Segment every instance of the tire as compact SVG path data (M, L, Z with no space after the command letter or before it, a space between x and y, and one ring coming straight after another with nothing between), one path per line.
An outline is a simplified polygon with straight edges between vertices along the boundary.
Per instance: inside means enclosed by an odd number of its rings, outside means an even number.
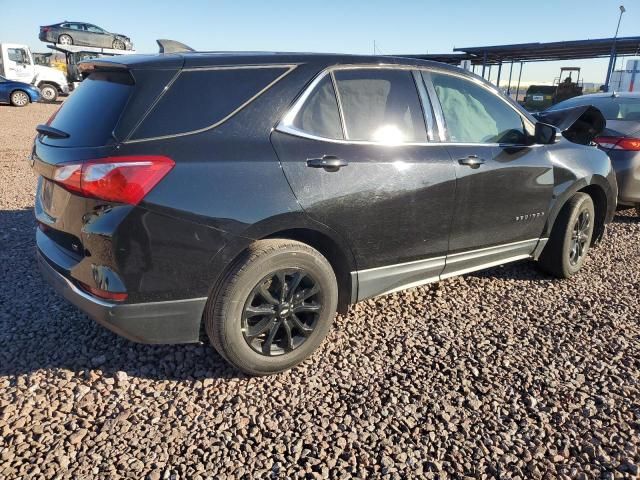
M10 97L10 101L11 105L18 107L23 107L27 106L30 102L30 98L28 94L22 90L16 90L11 93Z
M127 48L122 40L115 39L112 45L114 49L123 50L124 50Z
M68 35L64 34L63 34L58 37L58 44L67 45L73 45L74 43L72 37Z
M593 202L590 196L584 193L576 193L563 207L556 220L548 242L543 251L538 261L542 270L558 278L569 278L580 270L586 258L591 242L594 228L595 214Z
M56 86L48 83L44 83L39 87L40 89L41 95L44 102L51 103L56 101L58 96L58 90Z
M232 266L223 279L219 287L210 297L204 312L205 329L212 345L227 361L240 370L251 375L267 375L289 369L309 357L321 343L331 328L336 311L338 294L336 277L329 263L318 251L303 243L284 239L268 239L255 242ZM281 302L282 278L289 288L285 293L285 302ZM274 341L267 342L270 335Z

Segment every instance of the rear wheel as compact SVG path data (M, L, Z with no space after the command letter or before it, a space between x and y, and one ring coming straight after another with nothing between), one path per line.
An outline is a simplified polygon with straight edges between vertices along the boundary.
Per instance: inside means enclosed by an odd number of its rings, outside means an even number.
M46 83L40 86L40 90L42 98L45 102L55 102L58 96L58 92L57 88L53 85Z
M113 41L113 48L116 49L123 50L125 49L125 45L123 41L118 39L117 39Z
M255 242L233 266L218 289L209 300L204 315L206 331L213 346L224 358L240 370L253 375L265 375L289 369L311 355L320 344L330 329L337 306L337 282L330 264L319 252L307 245L296 241L280 239L270 239Z
M65 34L58 36L58 43L62 45L73 45L73 40L71 36Z
M567 278L575 274L582 267L591 243L594 227L595 214L593 202L590 196L584 193L576 193L564 206L556 220L548 242L540 256L539 263L543 270L559 278Z
M10 103L14 106L21 107L28 106L30 99L27 93L21 90L16 90L11 93L10 98Z

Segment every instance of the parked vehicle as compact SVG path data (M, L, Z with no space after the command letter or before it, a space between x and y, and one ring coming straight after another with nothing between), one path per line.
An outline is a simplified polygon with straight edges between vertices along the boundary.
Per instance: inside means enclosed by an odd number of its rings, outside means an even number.
M0 74L7 79L34 85L39 88L43 101L52 102L56 100L59 94L69 94L69 86L63 73L57 69L35 64L30 50L26 45L7 43L0 43Z
M309 54L243 54L189 53L104 59L81 65L88 76L49 124L39 126L33 154L34 169L39 176L36 204L38 257L44 276L61 294L100 323L127 338L146 343L183 343L199 341L202 321L212 345L234 366L251 374L268 374L289 368L311 355L329 331L336 309L345 313L348 305L375 296L512 261L535 258L548 273L561 278L575 274L583 264L590 246L599 240L615 212L617 189L609 158L597 148L568 142L555 127L540 123L484 80L463 70L438 63L402 58ZM88 106L97 114L87 123Z
M603 114L606 120L606 128L594 141L609 155L616 173L619 190L618 203L622 206L635 207L638 216L640 216L640 93L615 93L600 93L581 96L559 103L547 111L552 112L567 108L572 108L585 105L591 105L599 109Z
M32 85L22 82L18 82L9 80L4 77L0 76L0 103L9 103L14 106L22 107L26 106L30 103L37 102L40 98L40 93L38 89Z
M55 44L70 45L82 45L87 46L111 48L119 50L133 50L133 45L129 37L121 34L111 33L95 25L89 23L64 21L60 23L40 27L39 39L44 42L50 42Z
M528 88L522 105L531 112L535 112L542 111L553 105L570 98L582 95L583 91L583 81L580 77L580 68L576 67L561 67L559 76L554 79L553 85L532 85Z

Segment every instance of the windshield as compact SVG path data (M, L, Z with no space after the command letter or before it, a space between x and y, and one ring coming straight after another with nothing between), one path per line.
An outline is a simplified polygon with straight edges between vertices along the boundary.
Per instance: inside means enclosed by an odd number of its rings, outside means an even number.
M5 77L1 76L0 77L0 82L6 82L7 80Z
M560 109L586 105L592 105L600 110L607 120L625 120L640 121L640 97L614 97L610 96L604 97L587 97L576 97L559 103L548 109L551 111Z

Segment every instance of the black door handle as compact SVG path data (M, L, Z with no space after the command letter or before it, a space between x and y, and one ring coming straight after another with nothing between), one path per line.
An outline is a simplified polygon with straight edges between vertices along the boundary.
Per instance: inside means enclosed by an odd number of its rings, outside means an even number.
M484 159L480 158L476 155L470 155L464 158L458 159L459 164L468 166L474 169L481 167L479 166L485 163Z
M322 168L329 172L333 172L337 171L342 167L349 165L347 161L335 156L329 155L325 155L321 158L307 159L306 163L308 167L315 168Z

